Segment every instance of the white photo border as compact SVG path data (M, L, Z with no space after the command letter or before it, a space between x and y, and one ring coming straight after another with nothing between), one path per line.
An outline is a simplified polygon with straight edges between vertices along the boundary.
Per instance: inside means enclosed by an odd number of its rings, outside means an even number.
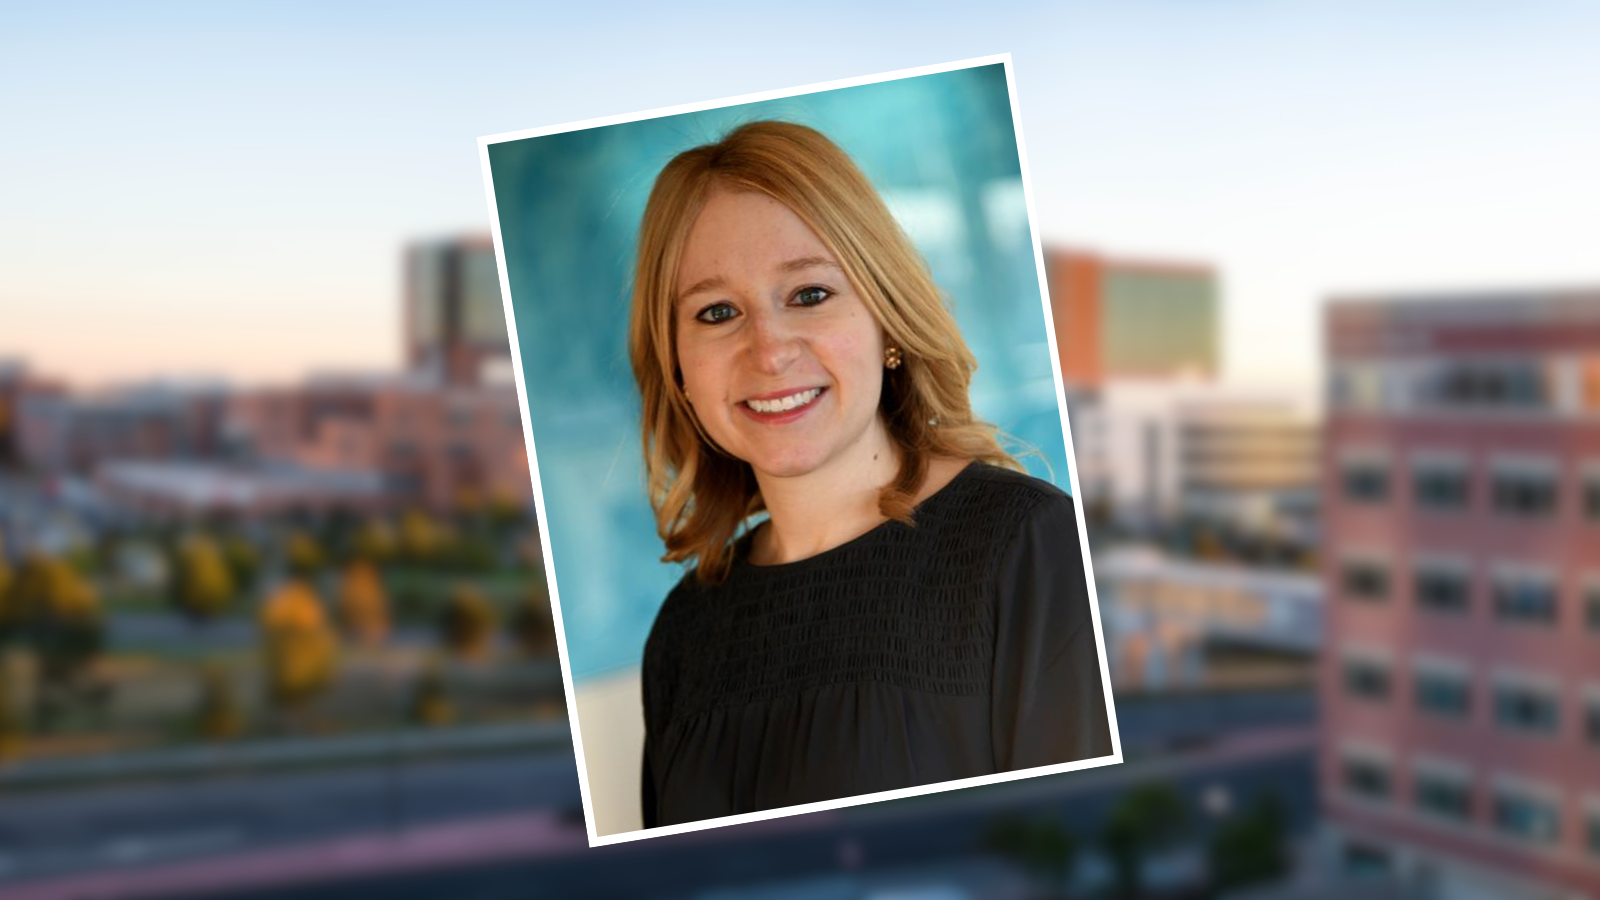
M1022 129L1011 54L1003 54L725 98L480 137L478 141L502 297L544 561L589 845L594 847L804 814L1123 763L1120 735L1107 665L1107 657L1074 451L1044 261ZM558 588L532 427L489 153L492 144L904 79L1002 63L1005 72L1056 397L1069 465L1069 472L1100 671L1112 743L1112 754L1090 759L924 785L601 836L597 834Z

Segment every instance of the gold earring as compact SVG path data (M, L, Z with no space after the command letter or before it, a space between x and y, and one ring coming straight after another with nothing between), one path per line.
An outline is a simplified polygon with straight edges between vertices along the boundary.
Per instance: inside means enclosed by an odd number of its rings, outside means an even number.
M902 364L903 358L900 348L893 346L885 348L884 357L884 364L885 368L892 370L898 369Z

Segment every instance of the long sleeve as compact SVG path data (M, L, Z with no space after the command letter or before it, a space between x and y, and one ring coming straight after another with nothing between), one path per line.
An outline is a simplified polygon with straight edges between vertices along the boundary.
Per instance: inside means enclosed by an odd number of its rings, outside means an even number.
M996 635L991 721L996 769L1006 771L1111 755L1112 742L1073 501L1065 495L1053 495L1029 512L1001 559L998 573Z
M649 741L647 736L642 756L641 777L641 808L643 827L648 828L658 827L659 821L657 801Z

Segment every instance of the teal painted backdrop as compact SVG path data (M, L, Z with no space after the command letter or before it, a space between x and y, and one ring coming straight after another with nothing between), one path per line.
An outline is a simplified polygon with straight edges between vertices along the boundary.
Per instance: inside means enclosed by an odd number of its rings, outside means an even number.
M1004 67L996 64L881 83L494 144L489 157L547 519L569 655L576 680L637 664L655 611L684 569L658 562L662 552L645 494L638 430L638 403L627 362L626 331L636 230L655 176L674 155L754 119L782 119L816 127L853 155L926 258L980 364L972 392L976 412L1037 453L1024 459L1034 474L1070 488Z

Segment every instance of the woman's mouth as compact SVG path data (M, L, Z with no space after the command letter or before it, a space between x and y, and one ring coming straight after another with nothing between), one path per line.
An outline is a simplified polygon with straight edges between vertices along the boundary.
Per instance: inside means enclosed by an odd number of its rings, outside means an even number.
M824 388L810 388L785 395L761 399L752 398L743 401L743 405L755 413L765 416L779 415L800 410L809 406L824 392Z

